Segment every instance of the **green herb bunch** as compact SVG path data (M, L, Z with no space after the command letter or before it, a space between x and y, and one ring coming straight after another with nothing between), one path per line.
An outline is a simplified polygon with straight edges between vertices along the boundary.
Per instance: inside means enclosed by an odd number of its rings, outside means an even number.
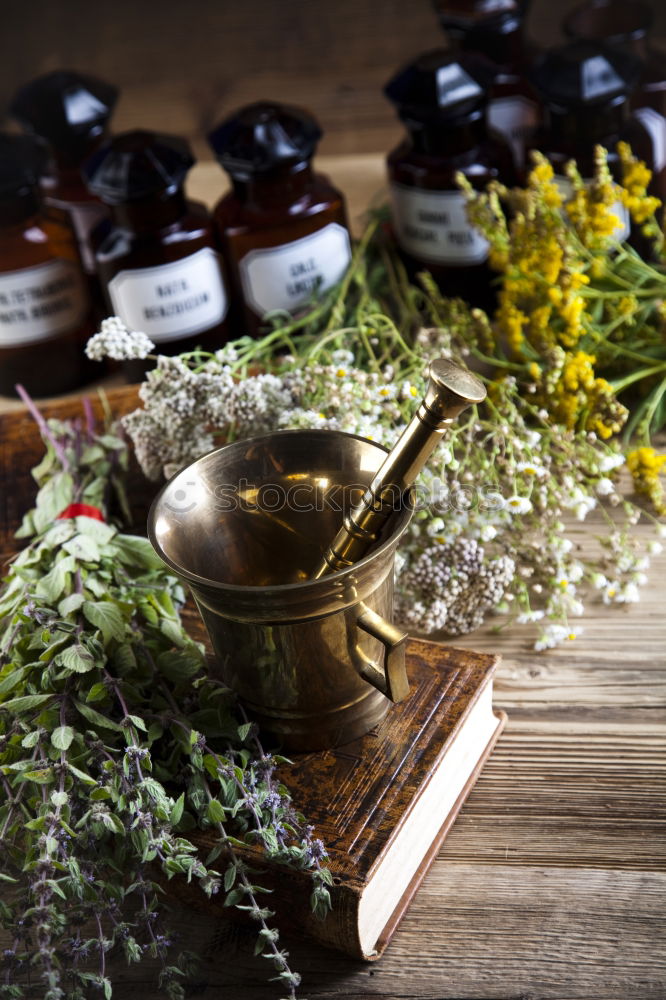
M0 779L4 793L0 806L0 922L8 942L0 956L0 997L18 998L41 983L45 1000L87 997L92 986L108 999L114 990L106 969L108 952L121 949L130 964L149 956L161 962L160 985L168 997L179 998L197 957L174 952L161 885L174 877L197 883L208 897L220 893L225 903L249 912L258 925L258 952L271 960L284 991L292 998L300 978L290 968L269 911L257 901L263 891L234 849L252 843L280 862L312 870L314 912L325 913L329 903L323 845L295 811L275 772L283 758L264 752L252 724L238 716L232 694L208 676L203 649L184 632L178 610L185 598L179 582L167 572L145 538L122 533L105 520L79 514L59 517L72 503L92 505L107 514L111 481L121 482L128 447L114 432L96 433L92 428L45 421L36 413L48 450L34 474L40 487L35 507L25 518L19 534L32 539L11 564L0 599ZM205 859L187 834L198 826L214 833L215 847Z

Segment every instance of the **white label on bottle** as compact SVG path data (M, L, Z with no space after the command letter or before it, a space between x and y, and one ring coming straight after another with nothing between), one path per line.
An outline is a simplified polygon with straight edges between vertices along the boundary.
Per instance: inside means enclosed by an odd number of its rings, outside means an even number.
M659 173L666 165L666 118L652 108L646 107L637 110L634 115L641 123L649 135L652 143L653 161L652 169L654 173Z
M210 248L204 248L180 260L158 266L120 271L109 283L108 291L114 311L130 329L143 332L156 343L167 340L181 339L202 332L222 322L228 310L228 301L216 252Z
M293 311L311 299L316 291L324 291L342 279L351 259L351 247L348 230L338 223L330 223L310 235L279 246L252 250L238 263L244 296L248 306L261 317L273 310Z
M521 167L524 163L526 143L534 136L538 122L538 108L534 102L521 95L516 95L493 99L490 103L488 109L488 123L505 138L511 147L517 165Z
M608 211L617 217L617 224L615 229L612 234L613 239L621 242L627 239L630 234L631 228L631 224L630 215L625 205L619 200L608 207ZM560 193L565 201L571 198L573 191L573 185L569 178L563 175L556 174L553 179ZM584 183L588 185L592 183L592 179L587 178L583 178Z
M47 340L81 326L85 320L88 304L84 283L79 267L73 262L57 259L38 266L0 273L0 347L16 347Z
M46 204L51 205L66 212L70 219L76 236L84 270L90 275L96 272L94 255L90 241L90 235L95 226L103 219L108 217L108 209L102 204L94 202L86 202L74 203L47 197L45 200Z
M462 192L424 190L393 183L391 187L393 207L393 219L398 242L404 251L424 261L439 264L463 265L481 263L487 259L489 247L488 242L479 231L469 223L466 208L466 199Z

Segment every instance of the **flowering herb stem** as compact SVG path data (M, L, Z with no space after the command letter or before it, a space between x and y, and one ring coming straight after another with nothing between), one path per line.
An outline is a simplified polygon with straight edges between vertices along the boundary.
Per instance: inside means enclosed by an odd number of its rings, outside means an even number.
M107 513L109 479L127 464L127 444L109 429L97 435L88 414L84 425L40 421L47 453L34 472L40 488L35 508L27 513L19 533L30 541L11 564L0 598L0 779L6 796L0 806L0 925L14 943L5 952L0 996L19 999L39 976L45 1000L83 997L92 985L110 998L114 992L106 956L111 948L122 949L129 963L150 956L160 961L159 984L170 999L181 1000L194 960L188 952L175 953L161 897L160 879L193 879L209 897L237 877L242 892L225 891L225 904L260 913L259 942L292 997L298 981L256 896L261 890L231 849L235 843L257 845L279 863L312 871L314 904L324 913L330 877L320 863L325 854L272 775L280 763L266 754L239 715L232 695L209 677L202 649L184 632L177 609L185 598L180 583L168 573L145 538L122 534L114 525L81 515L62 519L57 516L77 498ZM220 831L216 853L224 853L226 869L218 872L183 831L195 825ZM209 721L195 732L186 713Z

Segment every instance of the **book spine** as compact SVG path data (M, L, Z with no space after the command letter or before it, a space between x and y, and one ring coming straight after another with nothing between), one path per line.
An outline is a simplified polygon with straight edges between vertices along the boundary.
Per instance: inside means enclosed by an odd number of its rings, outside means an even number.
M313 939L325 946L341 951L354 958L368 959L362 952L358 930L358 913L361 888L353 882L343 883L337 879L330 888L331 908L323 919L313 913L310 901L313 883L309 873L269 862L264 857L249 850L242 858L248 866L249 878L269 891L270 895L262 899L262 905L275 912L275 924L286 931ZM171 896L194 908L201 908L202 902L220 917L226 916L246 922L251 919L246 911L240 911L233 906L225 907L222 893L208 901L196 884L173 878L166 883L160 871L156 877Z
M352 957L366 959L361 947L358 926L358 915L362 887L352 879L343 881L337 878L329 889L332 907L323 919L313 913L310 900L313 885L311 875L306 871L293 870L285 866L274 864L267 866L265 858L262 862L257 861L258 878L262 885L271 890L272 896L267 897L267 906L276 912L276 925L300 934L304 934L323 945L343 952Z

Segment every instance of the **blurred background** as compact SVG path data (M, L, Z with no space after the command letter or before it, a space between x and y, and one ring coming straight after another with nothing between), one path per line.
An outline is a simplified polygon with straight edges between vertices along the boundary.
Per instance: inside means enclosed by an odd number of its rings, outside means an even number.
M121 95L113 120L113 132L142 126L188 137L198 158L213 159L204 136L223 116L246 102L266 98L303 105L314 113L324 130L321 155L387 152L403 133L393 110L382 94L382 87L399 66L422 51L447 44L430 0L227 0L140 2L136 0L33 0L8 4L4 10L4 52L0 67L0 91L4 109L18 86L47 71L64 68L90 72L120 87ZM561 20L580 0L532 0L526 14L527 35L539 48L564 42ZM666 48L666 1L650 0L656 15L650 41Z

